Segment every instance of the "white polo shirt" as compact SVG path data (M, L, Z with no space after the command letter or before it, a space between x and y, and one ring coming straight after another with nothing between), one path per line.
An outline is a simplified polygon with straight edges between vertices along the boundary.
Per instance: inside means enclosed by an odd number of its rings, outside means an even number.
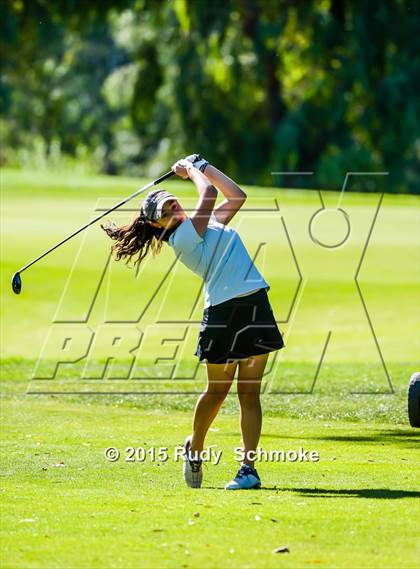
M271 288L256 268L239 235L233 228L218 222L213 211L206 229L202 237L198 234L190 218L181 223L170 236L168 242L181 262L204 280L204 308L221 303L234 297L262 288Z

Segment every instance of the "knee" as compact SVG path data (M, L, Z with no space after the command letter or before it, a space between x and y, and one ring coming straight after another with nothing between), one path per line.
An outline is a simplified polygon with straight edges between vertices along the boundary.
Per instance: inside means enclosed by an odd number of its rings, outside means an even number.
M205 396L210 400L216 402L223 402L227 395L229 391L229 388L225 389L218 389L216 390L211 388L207 388L205 392Z
M260 395L259 391L242 391L238 390L238 396L241 407L248 408L252 408L260 405Z

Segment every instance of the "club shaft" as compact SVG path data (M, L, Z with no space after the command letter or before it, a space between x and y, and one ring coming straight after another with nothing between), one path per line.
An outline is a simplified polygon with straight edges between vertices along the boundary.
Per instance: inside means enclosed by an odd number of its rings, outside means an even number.
M170 171L135 192L108 210L104 212L99 216L81 227L38 257L30 262L19 270L18 273L21 273L53 251L87 228L95 223L113 211L122 206L141 193L158 184L175 174L171 171Z

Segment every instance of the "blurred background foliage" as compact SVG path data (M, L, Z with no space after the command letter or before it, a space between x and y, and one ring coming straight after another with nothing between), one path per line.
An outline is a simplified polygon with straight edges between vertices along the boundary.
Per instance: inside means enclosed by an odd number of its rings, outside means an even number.
M347 171L389 171L388 176L366 178L348 188L359 191L419 192L419 126L418 79L420 75L419 52L419 16L416 3L404 0L353 2L349 0L296 1L270 0L111 0L1 0L1 76L0 93L1 163L7 166L154 176L168 169L169 164L187 153L199 152L241 183L268 185L339 189ZM281 171L314 171L314 176L272 174Z

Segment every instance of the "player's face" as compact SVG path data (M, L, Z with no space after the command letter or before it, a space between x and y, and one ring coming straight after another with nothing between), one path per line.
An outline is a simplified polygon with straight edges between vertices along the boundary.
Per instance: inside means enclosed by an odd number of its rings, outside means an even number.
M181 221L187 218L186 214L180 203L176 199L172 199L165 202L163 206L161 218L156 222L162 227L169 228Z

